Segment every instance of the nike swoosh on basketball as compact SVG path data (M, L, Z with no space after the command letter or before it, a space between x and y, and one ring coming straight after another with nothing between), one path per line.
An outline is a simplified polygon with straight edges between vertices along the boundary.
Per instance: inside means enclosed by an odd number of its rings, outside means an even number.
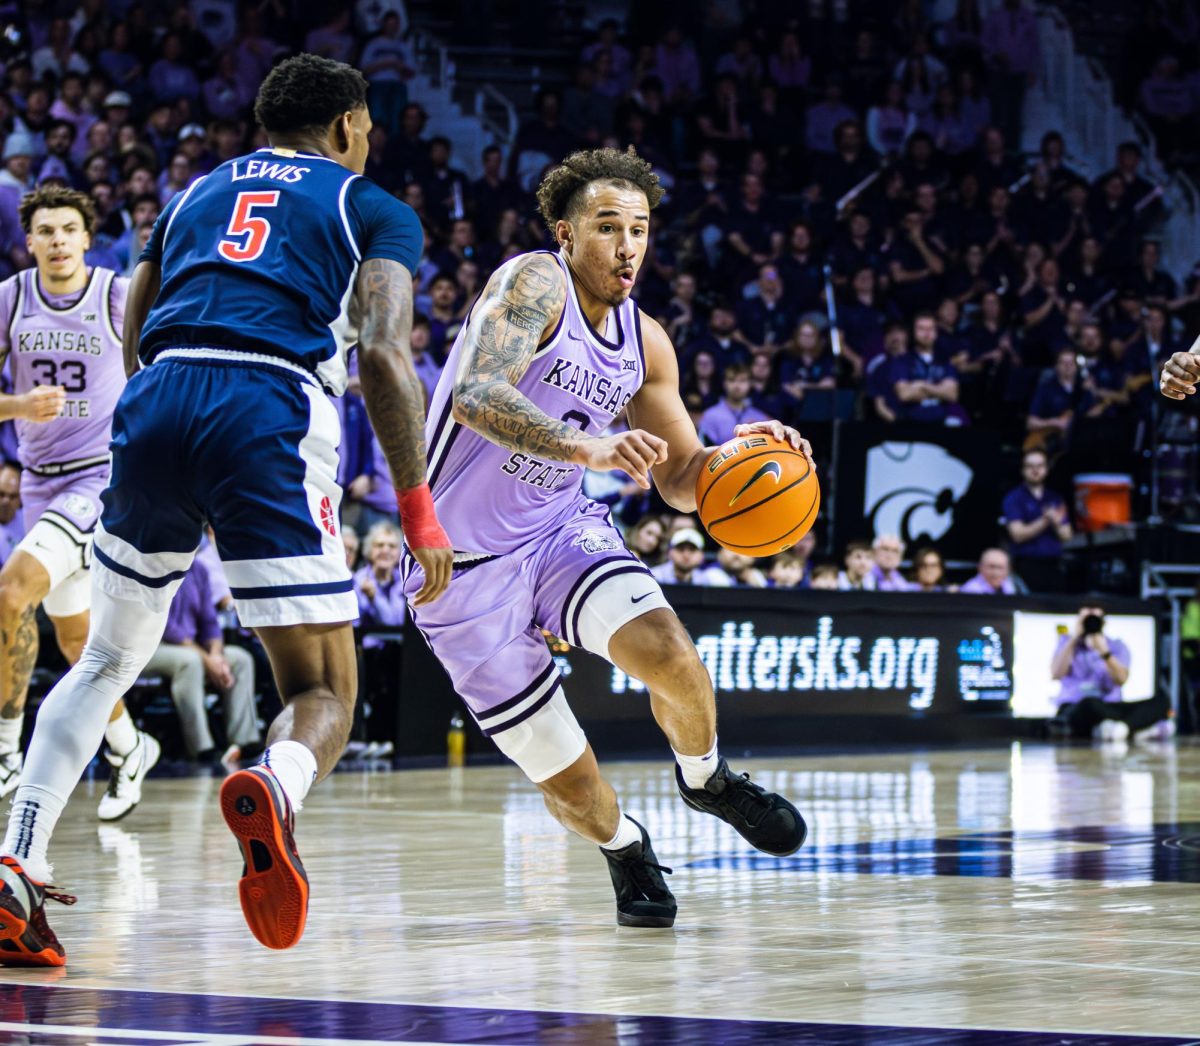
M631 602L636 604L653 594L652 592L641 595L637 597L631 597Z
M781 478L782 472L780 464L773 460L765 463L759 468L733 497L728 504L731 508L756 482L768 475L772 475L777 485Z

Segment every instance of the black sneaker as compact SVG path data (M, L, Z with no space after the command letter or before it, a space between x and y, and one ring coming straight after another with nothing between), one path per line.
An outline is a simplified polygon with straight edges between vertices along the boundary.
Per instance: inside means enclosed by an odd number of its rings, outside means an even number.
M648 835L644 827L634 820L641 832L641 841L633 843L617 851L601 850L607 861L617 900L617 920L619 925L643 927L671 927L675 919L677 904L660 873L671 873L671 869L658 864Z
M736 776L731 773L725 759L721 758L716 769L701 789L688 788L677 763L675 769L678 788L685 803L694 810L715 816L727 822L757 849L775 856L787 856L797 851L806 840L807 826L799 811L787 800L751 782L747 773Z

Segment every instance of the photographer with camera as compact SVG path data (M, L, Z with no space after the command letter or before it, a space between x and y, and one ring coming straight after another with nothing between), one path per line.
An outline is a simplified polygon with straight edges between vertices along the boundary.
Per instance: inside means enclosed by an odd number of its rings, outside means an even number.
M1128 679L1131 656L1127 645L1119 638L1105 635L1105 615L1102 607L1092 604L1080 608L1073 630L1061 636L1051 664L1051 678L1061 681L1058 710L1054 722L1060 730L1076 737L1096 737L1102 740L1126 740L1132 732L1136 739L1168 739L1174 732L1166 699L1160 697L1129 703L1123 701L1122 687Z

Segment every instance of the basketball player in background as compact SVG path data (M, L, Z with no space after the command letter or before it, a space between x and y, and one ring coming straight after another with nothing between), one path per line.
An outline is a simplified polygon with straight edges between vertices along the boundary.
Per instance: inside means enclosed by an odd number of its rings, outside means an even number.
M712 451L703 447L681 399L675 351L662 328L629 298L648 242L649 214L663 192L648 163L633 154L604 149L573 154L546 176L538 190L539 208L561 249L516 257L495 272L456 340L432 400L427 423L431 490L455 549L456 571L439 603L414 607L414 617L482 729L541 789L548 809L565 827L599 845L610 866L620 925L670 926L677 910L645 828L624 814L567 702L541 628L613 662L649 687L651 711L674 749L678 789L688 806L724 819L760 851L785 856L803 845L806 824L791 803L732 772L718 753L714 694L708 672L652 575L631 555L605 509L581 493L582 470L624 470L647 490L652 482L678 512L693 513L696 478ZM736 433L769 432L811 457L811 450L794 429L769 421L740 426ZM419 564L405 556L405 591L415 595L425 581ZM599 436L626 406L631 430Z
M14 392L0 397L0 420L15 419L22 467L21 489L27 532L0 572L0 797L19 785L23 760L20 744L27 691L38 650L36 607L43 605L53 625L60 650L71 665L78 661L89 630L91 541L110 467L108 447L113 409L126 383L120 339L129 280L83 262L95 221L93 202L83 193L48 184L22 198L19 215L36 268L23 270L0 284L0 365L9 358ZM137 730L122 701L118 701L105 730L112 777L98 810L101 820L115 820L128 814L140 800L143 779L161 755L156 739Z

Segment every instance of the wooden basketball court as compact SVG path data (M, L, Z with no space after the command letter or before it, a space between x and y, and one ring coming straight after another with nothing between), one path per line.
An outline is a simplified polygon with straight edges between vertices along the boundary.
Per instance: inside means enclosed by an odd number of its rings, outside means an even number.
M771 760L730 757L732 764L794 799L810 820L809 842L793 859L758 856L729 828L682 806L667 763L620 763L608 768L627 810L647 825L680 905L674 930L618 929L605 863L594 848L566 834L544 812L537 792L509 767L339 773L314 791L299 818L298 840L313 887L309 929L296 949L275 954L255 944L242 922L234 887L240 860L216 808L217 778L152 779L142 806L118 826L100 826L93 816L103 782L80 786L51 849L58 881L81 898L72 910L49 904L48 915L69 953L67 971L0 971L0 1041L147 1046L162 1043L263 1044L397 1042L510 1043L680 1043L1065 1044L1200 1043L1200 747L1183 743L1151 747L1037 746L898 754L811 755Z

